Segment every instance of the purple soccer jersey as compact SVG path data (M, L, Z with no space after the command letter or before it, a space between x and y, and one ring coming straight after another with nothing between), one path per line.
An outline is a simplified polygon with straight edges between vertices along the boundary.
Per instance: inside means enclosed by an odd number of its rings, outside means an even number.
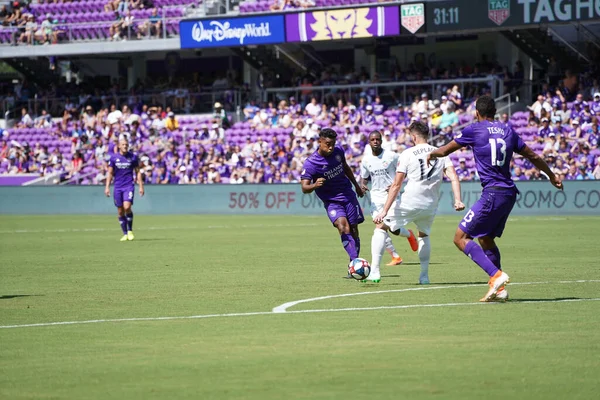
M471 146L473 150L477 171L484 189L489 187L516 188L512 179L510 169L510 162L514 152L519 152L525 147L525 143L521 139L510 127L503 123L485 120L471 125L467 127L460 133L456 135L454 140L459 144L463 146Z
M124 202L129 202L133 204L135 183L135 169L138 167L139 163L137 156L131 152L129 152L124 155L118 153L111 155L109 162L109 166L113 168L114 184L114 189L113 194L115 206L122 207Z
M114 182L115 189L124 189L133 188L135 185L135 170L138 166L139 162L137 156L131 152L128 152L124 155L118 153L111 155L109 162L109 166L113 168Z
M325 178L325 182L323 186L315 190L316 195L326 204L333 201L340 202L346 202L356 198L356 195L352 188L351 182L344 173L343 162L345 158L344 152L340 147L335 147L333 153L326 157L321 156L317 151L307 158L304 164L301 179L313 182L320 178Z
M346 217L351 225L358 224L364 222L364 216L361 209L356 195L352 188L352 184L345 174L343 166L343 161L345 157L344 152L341 148L335 147L333 153L326 157L321 156L317 151L307 158L300 179L314 182L320 178L325 178L325 182L323 186L315 190L316 195L322 200L332 223L341 217Z

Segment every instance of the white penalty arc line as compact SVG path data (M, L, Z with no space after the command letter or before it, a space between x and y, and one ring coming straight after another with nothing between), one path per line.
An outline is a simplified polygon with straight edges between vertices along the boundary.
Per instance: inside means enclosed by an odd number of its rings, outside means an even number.
M244 225L215 225L187 227L180 227L176 226L170 227L145 227L139 228L139 231L181 230L215 229L238 229L265 228L288 227L314 227L320 225L315 223L303 223L301 224L266 224ZM46 230L36 229L29 230L27 229L5 230L0 230L0 234L18 234L41 233L64 233L87 232L99 232L116 231L112 228L66 228L62 229L44 229Z
M67 321L29 324L8 325L0 326L0 329L5 329L75 325L106 323L129 322L144 322L178 320L236 317L291 314L321 313L332 312L367 311L377 310L396 309L428 308L445 307L491 305L499 303L465 302L461 303L419 304L389 306L359 307L332 309L317 309L286 311L269 311L237 313L211 314L187 316L147 317L129 318L105 319L74 321ZM352 295L398 292L416 290L426 290L467 287L482 286L483 285L454 285L456 286L438 287L431 287L356 293L341 295L326 296L305 300L315 300L319 299L340 297ZM600 298L590 298L588 299L560 299L538 300L524 300L513 303L517 304L534 304L557 303L577 302L600 301ZM541 282L530 282L516 283L511 285L554 284L591 283L600 282L600 280L577 280L575 281Z
M487 286L487 284L470 284L466 285L429 286L415 288L384 290L373 291L342 294L334 295L330 295L299 300L285 303L272 309L272 313L286 313L288 309L299 304L329 299L365 295L389 293L394 293L414 291L433 290L463 288ZM593 283L599 283L600 280L574 280L572 281L540 282L523 282L511 283L510 286L519 285L530 285L553 284Z

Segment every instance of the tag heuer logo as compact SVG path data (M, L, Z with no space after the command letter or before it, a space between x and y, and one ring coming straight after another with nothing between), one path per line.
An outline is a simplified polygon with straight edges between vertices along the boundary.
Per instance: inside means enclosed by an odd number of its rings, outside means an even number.
M425 24L424 7L424 3L419 3L415 4L401 5L401 25L413 34L414 34Z
M488 18L500 26L509 18L510 14L510 0L488 0Z

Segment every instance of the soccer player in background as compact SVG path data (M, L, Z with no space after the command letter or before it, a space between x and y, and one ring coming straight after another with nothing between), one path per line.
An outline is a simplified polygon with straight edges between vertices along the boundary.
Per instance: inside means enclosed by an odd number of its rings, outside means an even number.
M427 166L427 154L438 149L428 144L429 128L424 122L416 121L410 125L409 130L414 146L405 150L399 155L394 182L389 189L385 205L381 211L374 219L376 226L372 239L372 255L371 272L367 280L374 282L380 282L380 261L384 251L387 231L407 238L411 236L411 232L404 227L413 221L419 230L418 239L418 252L421 269L419 279L420 284L429 284L429 278L428 271L431 253L430 234L440 198L441 188L444 174L450 179L454 198L454 207L457 212L465 209L461 199L460 183L452 163L448 157ZM398 201L398 195L405 177L408 179L402 198Z
M328 216L333 225L337 228L340 235L342 244L351 261L358 257L360 253L360 241L358 229L358 224L364 222L364 217L356 195L363 198L365 190L358 184L351 169L346 162L344 151L336 145L337 134L334 130L327 128L319 132L318 149L305 160L301 177L301 185L303 193L308 194L314 191L324 204ZM352 189L354 185L356 194Z
M366 188L369 179L371 182L370 197L371 203L371 212L373 219L382 211L387 198L387 192L394 181L399 154L392 151L387 151L382 148L382 134L378 131L373 131L369 136L369 149L372 151L365 151L360 167L361 187ZM388 233L385 231L385 248L392 256L392 261L387 266L399 265L402 263L402 259L397 252ZM408 238L409 243L413 251L418 251L418 246L417 239L411 230L409 230L410 235Z
M552 185L562 190L561 179L555 175L542 158L532 151L509 126L501 122L494 121L496 110L494 100L489 96L480 96L476 102L476 112L477 122L467 127L448 144L430 153L426 163L435 163L437 158L444 157L465 146L472 146L477 170L480 177L483 190L480 198L467 213L459 224L454 237L454 244L485 271L490 276L488 292L480 301L504 300L509 298L504 286L509 283L509 276L502 270L500 253L494 239L501 236L510 213L515 203L518 191L511 177L510 164L514 152L520 154L548 176ZM479 246L472 239L478 238Z
M144 196L144 185L137 155L129 151L129 142L123 137L119 139L118 148L118 153L111 155L108 167L108 172L106 180L105 195L110 198L110 184L114 175L114 190L113 194L115 207L117 207L119 223L123 232L123 236L120 241L134 240L134 235L132 230L133 224L133 214L132 207L134 199L135 181L137 180L139 187L139 192L140 196Z

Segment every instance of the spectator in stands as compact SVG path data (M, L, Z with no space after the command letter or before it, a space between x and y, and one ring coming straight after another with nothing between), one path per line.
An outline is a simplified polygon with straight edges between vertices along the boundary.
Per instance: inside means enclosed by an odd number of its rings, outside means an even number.
M121 29L119 31L119 36L120 36L125 40L126 40L131 37L131 34L136 31L135 30L134 22L134 18L130 11L125 11L125 15L122 19Z
M305 106L305 110L308 116L312 118L316 118L321 112L322 108L318 103L318 101L316 97L312 97L310 103L309 103Z
M450 103L447 107L441 118L441 122L439 126L442 130L449 126L453 128L459 125L459 120L457 115L455 112L455 107L454 103Z
M130 9L134 10L136 9L140 9L140 10L145 8L145 0L129 0L129 5Z
M179 129L179 123L177 119L175 118L175 114L171 111L167 113L167 118L165 121L165 128L169 131L171 132L175 130Z
M464 158L459 158L459 166L456 170L456 172L460 180L469 181L467 180L472 180L471 174L468 169L466 165L466 159Z
M520 180L527 180L527 176L524 174L521 168L517 166L517 167L514 168L512 179L517 181Z
M212 120L213 118L213 122L218 124L225 129L229 129L230 123L225 110L220 102L216 102L214 105L214 110Z
M307 89L303 89L301 92L301 97L302 95L301 102L304 103L308 103L309 96L313 95L312 94L312 90L308 89L313 86L311 82L310 82L308 78L303 78L302 82L300 86Z
M578 75L569 70L565 70L565 77L562 81L562 86L561 93L563 97L561 100L563 102L569 102L574 101L577 94L578 84Z
M6 4L4 4L0 10L0 25L4 26L8 25L7 21L11 14L9 12Z
M139 40L143 37L141 36L148 37L154 35L158 40L161 36L162 28L162 21L160 17L156 8L153 8L150 15L148 19L138 26L137 31L137 36Z
M578 180L593 180L594 176L591 172L587 171L587 166L583 164L579 166L578 170L579 170L577 175L575 179Z
M123 26L123 19L120 13L116 11L114 13L114 21L112 25L110 26L109 31L109 39L110 41L119 39L121 34L121 30Z
M260 110L260 107L257 106L255 100L253 99L244 107L243 112L244 116L246 120L252 120L255 116Z
M290 106L289 104L289 109L292 115L297 115L295 114L301 115L302 113L302 106L296 102L295 96L294 98L293 96L289 98Z
M566 124L570 122L572 112L569 108L568 110L568 106L566 102L561 103L561 109L555 113L556 115L557 116L561 118L562 123Z
M421 94L421 99L418 103L416 108L416 112L419 114L429 113L435 109L433 102L429 99L428 94L425 92Z
M592 174L595 180L600 180L600 158L599 156L596 160L596 166Z
M275 0L273 4L272 3L269 9L272 11L280 11L294 8L292 1L293 0Z
M40 115L34 119L33 124L34 128L50 128L51 126L51 118L50 116L45 109L43 109Z
M543 95L538 95L536 102L535 102L529 107L528 107L534 114L537 118L541 118L542 111L544 110L548 113L552 111L552 107L546 100Z
M436 135L433 139L432 144L437 147L441 147L449 143L452 139L452 126L448 125L445 128L440 131L438 135Z
M595 92L593 96L593 101L591 106L591 110L593 111L596 116L600 116L600 92Z
M34 122L29 114L28 110L26 108L22 108L21 113L22 116L20 121L17 125L18 128L29 128L33 126Z
M454 85L447 95L448 99L455 104L457 109L461 109L463 106L463 101L461 92L459 91L459 87L458 85Z
M33 14L27 14L26 18L25 29L20 38L20 43L32 44L37 30L38 25L34 18Z
M13 7L12 13L5 19L3 24L6 26L17 26L24 16L20 8L21 7Z
M45 19L42 23L40 28L35 34L35 39L39 42L46 44L55 43L57 42L57 35L54 31L54 26L51 15L47 14Z

